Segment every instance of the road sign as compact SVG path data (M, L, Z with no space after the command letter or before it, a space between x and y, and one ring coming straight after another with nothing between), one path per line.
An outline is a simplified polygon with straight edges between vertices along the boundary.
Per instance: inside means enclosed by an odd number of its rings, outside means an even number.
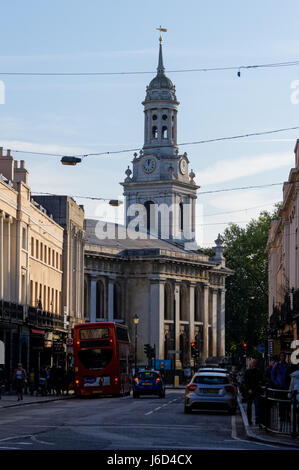
M67 338L66 343L68 346L72 346L73 344L73 338Z
M264 354L265 352L265 344L258 344L257 349L259 353Z

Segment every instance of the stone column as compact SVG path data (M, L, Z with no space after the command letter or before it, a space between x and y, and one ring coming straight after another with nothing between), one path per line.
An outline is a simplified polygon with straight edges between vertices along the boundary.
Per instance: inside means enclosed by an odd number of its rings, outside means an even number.
M6 237L7 235L7 243L6 248L7 246L6 257L6 275L5 273L6 281L6 299L7 301L11 301L11 233L10 226L13 221L13 219L10 215L6 220L7 224Z
M111 280L109 280L108 285L108 322L113 321L114 317L114 282Z
M90 280L90 322L94 322L96 321L97 311L96 313L97 305L97 278L95 277L91 277Z
M221 289L218 296L218 300L220 304L219 306L218 313L219 316L218 321L219 328L218 329L218 350L219 356L225 356L225 289Z
M174 301L175 308L174 315L175 322L174 327L175 337L174 348L175 350L179 350L179 346L180 346L179 342L180 332L180 287L179 285L175 285L174 290L174 295L175 303ZM177 368L181 366L181 364L178 353L174 355L176 362L176 366Z
M14 295L17 303L21 304L22 302L22 282L21 267L22 241L22 225L20 220L16 220L16 246L15 244L16 250L16 269L15 284Z
M217 298L218 292L215 288L211 290L212 300L212 357L217 356Z
M3 289L4 283L4 275L3 271L4 257L4 248L3 244L4 238L4 233L3 220L5 216L5 212L0 212L0 300L2 300L4 295Z
M203 334L204 338L203 347L203 355L202 359L203 361L208 357L209 353L209 326L208 328L209 322L209 287L208 285L204 285L202 290L203 296Z
M189 344L194 341L194 327L195 309L194 311L195 303L195 288L196 284L194 283L190 283L189 288ZM190 347L189 349L189 356L190 354Z

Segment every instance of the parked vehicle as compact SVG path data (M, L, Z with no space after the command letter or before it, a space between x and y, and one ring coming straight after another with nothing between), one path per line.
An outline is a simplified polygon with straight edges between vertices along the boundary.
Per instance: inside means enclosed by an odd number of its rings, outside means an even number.
M222 409L226 410L231 414L235 414L237 406L237 391L227 374L219 372L198 372L193 377L191 381L186 387L185 392L184 413L191 413L193 409Z
M134 377L133 384L133 398L139 398L140 395L157 395L161 398L165 398L165 386L162 379L161 375L158 371L150 370L139 371Z

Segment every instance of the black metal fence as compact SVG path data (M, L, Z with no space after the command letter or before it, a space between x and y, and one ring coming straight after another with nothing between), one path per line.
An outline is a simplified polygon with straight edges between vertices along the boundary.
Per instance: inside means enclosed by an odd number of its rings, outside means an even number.
M297 400L296 391L292 392L288 390L282 390L265 387L262 387L262 392L260 398L260 424L266 430L278 433L290 435L296 439L299 435L299 401Z

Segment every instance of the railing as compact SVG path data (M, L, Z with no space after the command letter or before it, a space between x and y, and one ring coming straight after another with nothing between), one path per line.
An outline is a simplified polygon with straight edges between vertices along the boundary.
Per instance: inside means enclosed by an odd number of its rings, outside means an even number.
M294 438L298 437L299 433L299 402L296 396L297 391L293 392L288 390L284 390L262 387L262 392L260 398L260 425L265 428L266 431L270 431L278 433L291 435Z

